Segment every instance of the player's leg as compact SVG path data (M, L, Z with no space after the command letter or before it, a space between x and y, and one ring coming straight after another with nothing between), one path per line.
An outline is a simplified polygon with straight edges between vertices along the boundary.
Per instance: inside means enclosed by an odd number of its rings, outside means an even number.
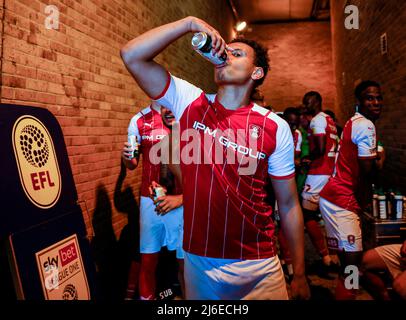
M156 295L156 271L158 263L159 257L159 252L150 254L144 253L141 254L141 263L139 285L139 294L141 300L154 300Z
M135 294L138 288L139 282L140 262L138 261L132 260L130 266L129 273L128 271L128 276L126 292L125 300L131 300L135 298Z
M176 256L178 263L178 277L179 283L181 287L182 292L182 296L184 296L185 289L184 286L184 254L182 246L183 244L183 206L173 210L169 212L164 216L162 218L165 228L165 234L166 242L168 250L176 250Z
M340 260L340 272L336 282L336 287L335 296L336 300L355 300L358 288L359 282L360 268L362 260L362 251L355 251L351 252L341 251L337 254ZM346 268L351 267L351 270ZM352 273L355 271L357 273Z
M325 224L327 236L327 244L329 249L337 251L340 261L340 271L338 279L337 277L336 296L336 300L350 300L355 299L357 288L355 283L359 284L359 279L354 278L354 285L352 285L349 276L358 277L362 259L362 235L359 216L355 213L344 209L320 197L320 210ZM355 274L350 272L355 271Z
M406 300L406 271L404 271L396 277L393 283L393 287L395 291L402 299Z
M141 197L140 212L140 244L141 260L139 284L139 291L140 299L149 300L155 299L156 291L156 273L159 257L159 253L163 245L165 245L165 229L160 217L155 213L155 206L151 198L145 197Z
M185 288L184 271L184 260L183 258L179 258L177 259L178 263L178 279L181 287L182 295L183 299L185 296Z
M384 281L379 273L387 269L386 264L378 253L375 249L371 249L364 253L362 261L362 268L361 266L362 274L362 285L371 295L374 299L379 300L390 300L390 296Z
M313 244L321 257L325 266L330 266L332 260L331 260L322 229L320 225L319 206L319 194L328 180L328 176L318 175L308 175L306 181L305 187L302 193L302 202L304 221L305 227Z

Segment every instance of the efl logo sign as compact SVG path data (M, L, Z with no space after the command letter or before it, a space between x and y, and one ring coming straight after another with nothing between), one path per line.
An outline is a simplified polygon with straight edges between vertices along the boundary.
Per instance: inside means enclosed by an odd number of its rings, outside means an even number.
M19 118L14 124L12 137L13 141L13 146L21 182L25 193L32 203L38 207L45 209L54 206L59 198L61 191L61 177L56 156L54 145L51 137L45 126L35 117L26 115Z

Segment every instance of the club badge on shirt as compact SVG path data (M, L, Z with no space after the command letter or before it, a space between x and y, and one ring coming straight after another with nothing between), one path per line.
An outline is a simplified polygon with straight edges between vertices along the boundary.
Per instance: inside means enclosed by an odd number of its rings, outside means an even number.
M259 126L252 124L251 124L249 128L249 131L252 138L257 139L261 136L261 128Z

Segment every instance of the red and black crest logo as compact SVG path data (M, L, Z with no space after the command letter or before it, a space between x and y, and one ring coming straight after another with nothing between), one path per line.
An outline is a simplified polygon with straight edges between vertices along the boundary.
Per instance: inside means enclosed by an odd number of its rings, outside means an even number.
M327 237L326 240L327 238L327 244L328 248L333 249L338 249L339 245L338 247L338 240L335 238L331 238Z

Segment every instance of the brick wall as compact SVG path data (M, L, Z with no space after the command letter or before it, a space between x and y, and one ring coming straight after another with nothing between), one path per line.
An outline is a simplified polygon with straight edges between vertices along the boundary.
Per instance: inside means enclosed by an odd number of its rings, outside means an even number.
M277 111L282 111L289 106L295 106L301 103L303 96L307 91L314 90L319 91L323 97L325 108L334 109L335 99L335 87L333 73L330 22L294 22L292 23L284 23L261 25L254 25L251 32L246 32L246 37L253 38L261 42L268 47L271 61L271 70L261 89L264 93L266 99Z
M89 230L94 222L93 215L95 211L107 221L116 237L127 222L127 216L122 213L125 209L118 210L117 206L125 207L125 202L131 203L131 194L138 195L142 171L128 172L121 188L131 192L121 197L119 204L114 204L113 197L119 177L121 148L126 139L127 126L132 116L147 105L148 99L137 86L126 70L120 58L119 50L129 40L150 28L191 15L202 18L217 27L226 38L230 37L233 22L231 11L226 1L162 0L115 0L3 0L5 9L3 22L2 87L1 102L37 106L49 109L57 118L62 127L78 193ZM184 37L158 57L158 61L170 67L170 71L210 91L214 91L212 67L191 51L190 37ZM50 4L56 5L60 12L60 22L58 31L45 29L45 7ZM4 14L0 8L0 18ZM108 212L107 216L99 213Z
M405 91L406 81L406 40L404 26L406 19L406 2L394 0L380 1L376 0L370 1L353 0L349 1L337 0L331 1L333 52L334 56L335 74L337 86L337 103L341 117L347 119L353 114L355 99L353 94L354 86L357 81L371 79L379 82L382 86L384 97L384 107L381 117L377 123L377 130L378 136L384 143L387 154L387 159L382 176L383 184L400 187L406 193L406 113L405 109L406 99ZM344 20L347 15L344 11L345 5L356 5L359 10L359 30L353 29L348 31L344 26ZM380 54L380 36L386 32L388 41L388 52L385 56Z

